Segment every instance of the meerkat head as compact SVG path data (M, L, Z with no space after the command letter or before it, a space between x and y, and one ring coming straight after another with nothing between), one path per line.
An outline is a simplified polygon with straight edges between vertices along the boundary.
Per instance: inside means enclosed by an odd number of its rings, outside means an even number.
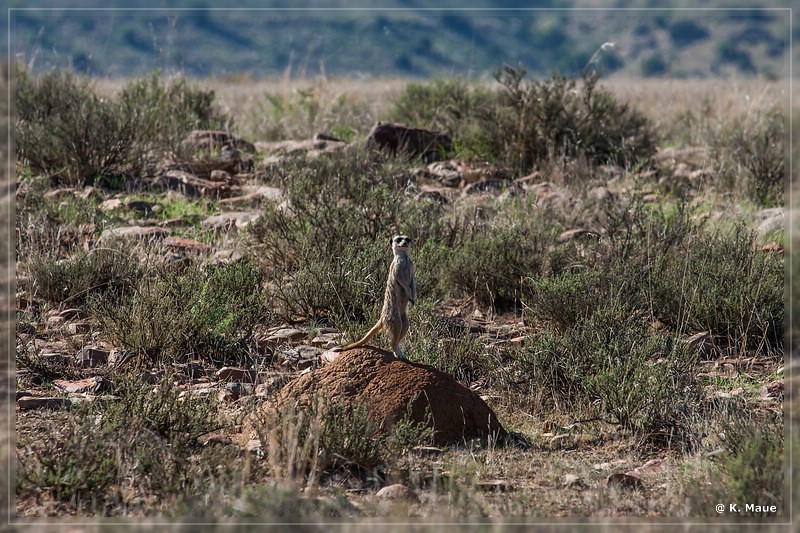
M408 251L412 245L410 237L403 235L395 235L391 240L391 246L394 251Z

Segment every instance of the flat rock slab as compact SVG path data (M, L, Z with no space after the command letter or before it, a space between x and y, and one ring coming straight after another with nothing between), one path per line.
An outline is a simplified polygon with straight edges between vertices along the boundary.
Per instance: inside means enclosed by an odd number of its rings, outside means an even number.
M256 212L247 211L243 212L229 212L211 216L201 222L201 229L227 230L234 227L238 229L244 229L259 218L260 213Z
M325 399L347 405L362 404L368 405L370 416L388 430L408 415L408 403L413 421L426 423L434 429L434 444L439 445L459 444L477 438L503 438L506 433L491 408L476 394L445 373L425 364L396 358L391 352L369 346L343 352L332 362L294 380L282 388L275 403L278 407L296 402L303 406L310 404L312 395L320 395Z
M169 234L169 231L163 228L154 226L125 226L104 230L99 239L102 240L117 237L117 238L136 239L155 239L162 238Z
M68 399L57 397L42 397L26 396L17 400L17 404L19 408L24 410L47 409L62 409L70 407L72 403Z

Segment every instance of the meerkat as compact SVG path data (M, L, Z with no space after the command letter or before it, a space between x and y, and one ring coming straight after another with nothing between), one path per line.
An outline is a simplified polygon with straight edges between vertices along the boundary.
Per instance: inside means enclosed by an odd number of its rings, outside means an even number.
M416 300L416 289L413 263L409 253L411 246L411 239L405 235L396 235L390 241L394 257L389 270L382 311L379 320L366 334L363 338L344 347L342 351L362 346L379 332L386 331L391 337L392 350L398 358L407 359L406 355L401 351L399 346L409 328L409 321L407 313L407 306L410 301L413 305Z

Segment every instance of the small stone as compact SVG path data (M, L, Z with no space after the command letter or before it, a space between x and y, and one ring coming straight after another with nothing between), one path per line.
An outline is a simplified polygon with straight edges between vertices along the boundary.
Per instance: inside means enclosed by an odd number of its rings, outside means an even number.
M245 450L249 452L257 452L262 449L262 445L260 439L250 439L245 445Z
M260 213L256 212L229 212L210 216L201 222L201 228L205 230L227 230L233 228L244 229L254 222L260 217Z
M759 393L762 399L771 399L783 400L784 394L784 385L782 380L775 380L761 387Z
M90 329L90 324L85 322L75 322L67 325L67 331L72 335L89 333Z
M341 353L341 349L334 350L328 350L320 354L319 359L322 364L330 363L334 361L338 358Z
M564 486L582 488L586 488L586 484L580 477L576 475L571 473L564 474L563 484Z
M209 176L209 180L216 182L223 182L228 183L231 181L231 177L230 173L229 173L224 170L216 169L218 170L212 170Z
M60 353L43 353L39 355L39 360L46 364L59 366L68 365L72 362L72 359Z
M76 353L75 359L78 364L83 367L95 367L108 364L109 352L91 347L84 347Z
M406 486L401 484L394 484L381 488L376 494L377 498L388 500L396 500L419 501L417 494L413 490Z
M103 240L116 237L120 238L143 239L150 239L161 238L167 235L168 231L164 228L153 226L126 226L104 230L99 239Z
M122 200L118 198L112 198L104 201L99 204L98 208L102 211L106 212L107 211L111 211L119 208L122 204Z
M643 476L652 475L660 473L663 469L663 460L655 458L647 461L646 463L625 473L628 475L635 476Z
M335 333L321 333L314 337L310 343L311 345L326 349L330 349L337 346L341 346L345 339L343 334L333 332Z
M241 382L254 383L257 378L257 372L254 370L250 370L234 367L223 367L216 372L216 376L220 381L235 382Z
M84 318L85 315L81 309L77 308L70 308L62 310L57 315L66 320L72 320L78 318Z

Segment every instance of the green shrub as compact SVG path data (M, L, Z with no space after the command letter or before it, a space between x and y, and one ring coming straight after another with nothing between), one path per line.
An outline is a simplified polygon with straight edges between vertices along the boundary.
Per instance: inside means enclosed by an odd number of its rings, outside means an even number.
M531 388L541 388L550 392L550 407L556 406L582 419L585 413L610 423L620 424L654 443L666 444L679 448L690 448L696 444L689 423L691 413L698 407L701 392L697 384L691 356L677 347L669 336L651 331L645 318L631 313L627 306L607 301L585 320L577 322L562 332L548 327L532 338L519 360L520 370L529 377Z
M287 403L276 409L263 409L256 412L254 418L256 431L266 453L271 477L281 482L303 486L319 483L335 474L344 472L366 480L367 476L375 474L377 470L391 468L409 447L421 444L429 444L434 431L424 423L416 423L411 420L411 399L407 417L397 422L391 431L387 431L380 422L374 419L368 405L361 403L351 404L317 395L311 398L308 406L301 407L292 403Z
M269 180L287 191L287 198L283 205L267 204L257 222L250 227L251 246L256 251L275 287L274 294L286 319L302 316L321 318L335 312L345 317L362 319L372 313L375 302L382 299L388 266L392 259L389 241L394 234L405 233L413 239L412 255L414 259L426 246L431 254L439 254L438 242L443 246L463 237L461 221L452 219L444 207L431 200L414 201L403 194L409 170L408 163L397 159L372 158L366 151L354 150L309 162L290 162L274 170ZM435 285L436 272L427 272L431 287Z
M444 272L446 283L454 289L475 298L476 302L484 306L492 306L499 309L507 309L513 307L520 301L525 279L541 272L546 238L541 234L531 234L528 225L509 223L485 228L465 240L462 245L454 249Z
M28 267L31 277L34 294L53 304L67 304L74 307L83 307L93 296L114 300L137 284L143 273L138 261L123 249L111 248L98 248L88 252L80 252L66 259L38 255L31 258Z
M617 224L608 226L608 234L598 243L578 248L572 243L562 243L550 252L549 270L540 278L527 280L522 300L532 321L543 321L561 330L584 319L595 310L600 302L616 301L633 312L643 312L651 320L658 320L680 335L708 331L726 338L731 348L778 348L783 344L784 291L782 258L762 252L755 247L753 235L738 224L732 229L704 229L685 205L668 209L635 209Z
M179 143L192 128L224 128L229 120L212 109L213 93L189 87L184 79L163 85L155 74L147 81L134 81L116 98L97 95L87 79L77 78L69 72L53 71L34 79L23 70L17 69L15 96L17 117L15 137L18 149L17 158L36 172L60 176L62 181L71 185L91 185L100 179L137 177L154 170L154 166L168 153L177 149Z
M726 487L729 495L729 501L758 504L763 506L776 505L779 513L747 513L751 515L772 516L780 516L784 502L783 496L786 492L784 446L784 421L782 416L768 412L765 420L745 415L735 416L724 424L725 445L727 453L723 460L722 469L727 475Z
M615 164L625 167L634 166L647 159L655 152L656 135L653 127L644 115L615 99L612 94L598 87L599 74L583 72L580 87L575 79L554 73L550 80L525 82L525 69L503 66L495 72L495 77L503 88L500 94L500 112L496 121L496 133L504 142L504 156L512 166L524 172L549 158L574 157L581 154L589 161L599 164Z
M267 314L262 271L246 260L222 266L193 266L184 272L163 269L153 278L144 278L121 300L112 302L97 297L90 304L105 333L115 345L128 349L146 361L183 361L197 358L217 364L242 364L250 359L251 353L249 344L254 327L267 319Z
M744 191L747 197L758 205L773 205L782 206L784 202L786 149L788 126L786 116L780 109L775 108L753 117L743 117L733 121L720 130L712 140L722 172L732 188Z
M448 131L455 137L455 144L465 156L478 156L508 165L517 173L525 173L549 160L582 156L592 163L634 166L648 159L655 151L657 137L654 129L645 116L598 87L599 74L584 72L579 86L576 79L554 73L549 80L525 81L526 70L504 66L495 71L495 77L501 87L497 93L459 81L438 81L423 85L410 83L394 104L392 115L397 120Z
M194 475L189 457L200 449L196 438L218 427L216 401L192 395L182 396L172 383L174 376L166 376L155 388L139 380L119 380L114 392L118 399L109 404L99 401L74 406L69 413L47 419L45 430L34 433L20 432L18 443L19 463L16 489L19 496L31 493L46 494L74 512L84 513L115 514L121 509L137 508L154 496L162 500L174 498L186 491L203 490L207 481Z

